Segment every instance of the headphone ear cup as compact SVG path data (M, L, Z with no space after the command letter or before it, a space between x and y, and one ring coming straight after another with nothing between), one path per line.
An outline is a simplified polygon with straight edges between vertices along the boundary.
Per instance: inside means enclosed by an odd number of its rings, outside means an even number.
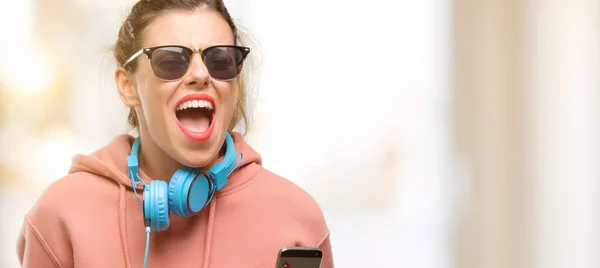
M206 206L208 202L211 197L211 193L213 188L213 184L210 179L209 175L205 173L196 177L189 186L189 190L188 207L192 214L198 213L200 211Z
M144 189L144 217L146 221L149 221L150 227L154 230L159 232L168 229L170 223L168 193L168 186L166 182L159 180L154 180Z
M169 206L171 211L175 214L181 216L189 216L189 212L187 208L187 192L184 186L191 176L193 177L187 169L183 168L176 171L174 175L173 175L169 184L168 194L169 196Z
M182 168L175 172L169 184L169 207L172 212L177 215L186 217L190 217L201 210L204 206L209 196L211 183L210 184L206 175L197 173L190 169Z

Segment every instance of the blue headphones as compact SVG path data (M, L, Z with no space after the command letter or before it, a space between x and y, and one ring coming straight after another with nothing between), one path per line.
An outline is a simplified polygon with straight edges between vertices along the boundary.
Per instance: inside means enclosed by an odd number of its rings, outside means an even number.
M169 184L161 180L152 180L149 185L140 178L138 168L138 156L140 145L140 139L137 137L132 146L131 153L127 158L129 173L132 182L132 186L144 215L145 225L158 232L167 230L170 224L170 211L177 215L182 216L189 217L197 213L209 204L217 191L222 189L228 183L228 177L241 162L241 156L239 162L236 162L238 155L235 150L235 146L231 135L227 133L225 139L226 150L225 155L222 161L215 164L208 172L200 169L185 167L177 170L171 179ZM144 184L143 203L143 207L137 194L136 187L140 182Z

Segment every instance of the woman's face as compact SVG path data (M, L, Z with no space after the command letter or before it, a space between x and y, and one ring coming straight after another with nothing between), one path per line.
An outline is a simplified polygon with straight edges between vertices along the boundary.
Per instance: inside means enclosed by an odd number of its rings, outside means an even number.
M137 92L133 102L138 116L140 132L144 144L153 143L156 150L161 149L173 159L186 166L195 167L206 167L214 163L217 157L235 109L238 95L237 79L223 81L212 79L199 53L193 53L189 68L181 79L174 81L164 81L157 77L152 70L151 61L143 54L136 59L138 67L134 76L130 78ZM178 45L196 49L203 49L216 45L234 45L233 35L230 26L217 12L200 9L194 11L168 11L156 19L144 31L143 48L167 45ZM152 150L150 145L143 148ZM192 109L196 106L205 108ZM183 108L188 108L183 111L177 111Z

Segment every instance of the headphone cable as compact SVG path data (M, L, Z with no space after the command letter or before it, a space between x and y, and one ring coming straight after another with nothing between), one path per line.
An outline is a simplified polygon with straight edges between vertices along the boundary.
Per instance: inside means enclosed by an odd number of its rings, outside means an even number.
M144 262L143 267L146 268L147 264L149 249L150 236L151 228L148 226L146 226L146 244L144 258Z

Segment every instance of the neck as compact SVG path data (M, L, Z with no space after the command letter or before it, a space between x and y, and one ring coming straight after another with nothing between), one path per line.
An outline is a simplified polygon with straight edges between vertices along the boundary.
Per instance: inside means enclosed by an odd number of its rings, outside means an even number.
M150 139L145 139L141 138L141 144L139 158L139 166L150 179L157 180L162 180L168 183L175 171L183 166L167 154Z
M157 180L162 180L168 183L170 182L171 178L176 171L184 166L169 155L152 140L148 135L149 134L144 135L140 132L140 140L141 142L139 156L139 166L150 179ZM222 149L218 155L217 154L207 167L202 167L203 170L208 170L215 165L224 152Z

